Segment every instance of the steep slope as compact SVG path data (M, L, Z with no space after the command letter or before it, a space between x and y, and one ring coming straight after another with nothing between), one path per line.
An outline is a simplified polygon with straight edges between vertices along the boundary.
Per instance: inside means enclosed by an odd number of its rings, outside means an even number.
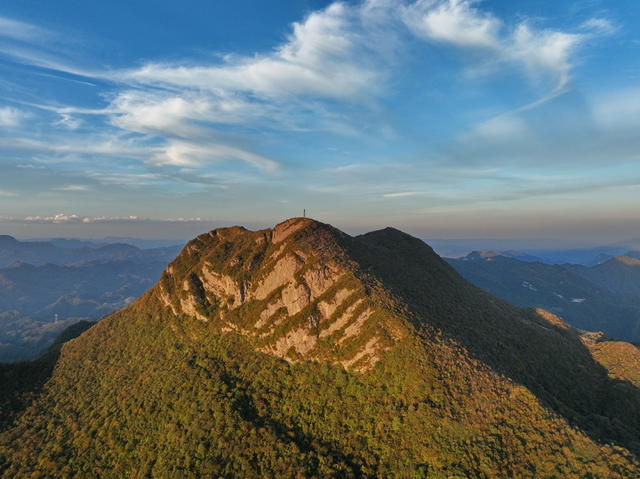
M0 470L4 477L398 477L500 477L627 478L639 474L640 395L633 384L609 377L605 368L595 361L577 333L552 314L531 310L520 310L485 293L465 281L421 241L390 228L354 238L313 220L295 217L269 230L253 232L238 227L216 230L192 240L166 270L159 283L134 304L102 321L78 338L64 345L52 377L41 394L0 436Z
M467 280L488 292L516 305L543 308L560 316L577 328L594 331L603 331L610 336L626 340L640 340L640 296L635 297L607 288L604 281L595 281L597 273L589 273L605 265L596 266L591 268L579 265L551 265L535 262L523 262L502 256L493 256L470 255L461 259L446 259L450 264Z

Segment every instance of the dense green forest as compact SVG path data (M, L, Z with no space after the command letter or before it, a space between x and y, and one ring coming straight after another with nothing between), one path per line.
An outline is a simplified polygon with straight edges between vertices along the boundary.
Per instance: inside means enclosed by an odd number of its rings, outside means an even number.
M169 267L158 285L129 307L113 314L63 346L45 385L33 385L27 401L14 410L0 435L0 469L2 477L55 478L364 477L415 478L628 478L640 475L640 391L629 369L608 370L615 358L605 341L587 340L557 317L542 311L518 309L485 293L465 281L421 241L391 229L353 238L312 220L294 219L267 231L220 230L193 240ZM15 383L15 375L2 373L3 386ZM601 350L599 363L591 352L596 344Z

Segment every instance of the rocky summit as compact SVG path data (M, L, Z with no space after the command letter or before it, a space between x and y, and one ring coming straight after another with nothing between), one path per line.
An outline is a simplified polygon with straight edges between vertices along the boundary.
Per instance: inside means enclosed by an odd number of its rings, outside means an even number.
M268 230L252 231L239 227L217 229L191 240L163 273L158 283L131 305L111 315L36 362L2 368L0 467L1 477L164 478L254 477L525 478L627 478L640 476L640 397L637 364L617 361L619 356L637 355L637 347L573 329L560 318L542 310L520 309L490 295L465 281L424 242L392 228L352 237L328 225L306 218L292 218ZM24 370L37 370L32 385L24 380Z
M167 268L160 281L149 293L172 315L194 318L215 325L223 333L234 332L250 339L256 350L292 361L315 360L339 363L348 369L363 370L372 367L380 358L382 353L407 334L405 327L367 291L367 285L359 279L359 267L348 251L355 246L353 239L331 227L305 218L294 218L278 225L272 230L252 232L240 227L215 230L190 242L179 257Z

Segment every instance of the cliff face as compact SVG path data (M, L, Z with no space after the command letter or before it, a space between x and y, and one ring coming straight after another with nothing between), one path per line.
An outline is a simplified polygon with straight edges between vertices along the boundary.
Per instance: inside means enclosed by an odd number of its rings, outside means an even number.
M253 232L239 227L219 229L198 237L187 245L177 259L169 265L158 284L150 293L171 313L210 322L224 332L234 332L251 338L257 350L292 361L309 360L330 360L351 369L364 370L375 364L394 341L406 334L400 318L395 317L367 292L367 286L359 273L359 265L348 257L348 249L353 248L355 240L331 227L306 218L294 218L277 225L274 229Z
M517 309L467 283L422 241L390 228L354 237L311 219L294 218L267 230L253 232L239 227L219 229L193 239L167 268L158 283L132 305L108 317L63 347L50 379L25 410L12 415L13 423L0 433L0 476L5 477L336 477L442 478L446 477L623 478L639 475L640 393L625 371L611 374L595 360L581 335L549 312Z

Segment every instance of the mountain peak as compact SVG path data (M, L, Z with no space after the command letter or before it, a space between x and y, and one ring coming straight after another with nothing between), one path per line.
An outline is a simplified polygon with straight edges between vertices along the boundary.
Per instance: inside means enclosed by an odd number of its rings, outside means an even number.
M622 256L616 256L612 258L606 262L604 263L619 264L623 264L629 266L639 266L640 264L640 260L629 256L624 255Z
M321 232L327 233L331 235L343 236L344 234L332 226L310 218L304 217L292 217L276 225L272 230L272 241L276 244L281 242L298 232L306 232L301 235L306 236L320 233Z
M268 230L251 231L241 227L221 228L200 236L188 243L175 261L170 264L151 294L173 315L193 317L225 332L235 332L252 339L259 350L293 361L312 359L338 362L348 368L366 369L378 360L381 352L390 346L390 337L397 334L401 327L394 325L392 335L383 323L391 316L372 300L358 272L358 266L348 252L355 239L330 226L309 218L291 218Z
M422 241L402 231L392 227L387 227L382 229L373 231L359 236L361 238L376 238L379 240L402 241L408 241L413 242L418 241L422 243Z
M462 259L474 261L487 261L497 257L501 257L504 255L499 252L491 250L474 250Z
M485 250L474 250L466 256L460 259L471 261L492 261L498 258L516 260L522 262L541 262L540 258L530 255L526 253L514 250L503 251Z

